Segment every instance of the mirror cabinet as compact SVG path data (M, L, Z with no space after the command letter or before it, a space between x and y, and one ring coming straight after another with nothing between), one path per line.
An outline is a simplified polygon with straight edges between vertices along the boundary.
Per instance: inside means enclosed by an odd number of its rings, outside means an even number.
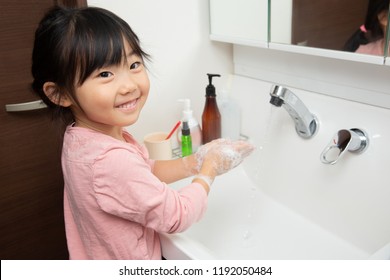
M373 55L359 54L352 52L344 51L344 43L364 24L369 0L275 0L210 0L210 38L213 40L242 45L274 49L306 54L316 55L348 60L390 65L390 58L386 59L387 51L382 55ZM383 48L387 49L388 38Z

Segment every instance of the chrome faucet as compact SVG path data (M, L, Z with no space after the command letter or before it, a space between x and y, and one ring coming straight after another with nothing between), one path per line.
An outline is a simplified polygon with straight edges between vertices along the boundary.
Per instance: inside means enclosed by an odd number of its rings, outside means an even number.
M326 164L335 164L344 154L347 151L358 154L364 152L367 148L369 143L368 136L366 132L360 129L353 128L348 130L346 129L339 130L334 136L330 142L326 147L321 154L321 161Z
M270 93L271 97L270 102L273 106L279 107L283 106L287 111L294 121L295 125L296 131L300 137L305 138L310 138L314 136L318 129L319 125L317 118L309 111L301 100L291 91L284 87L277 85L273 85Z

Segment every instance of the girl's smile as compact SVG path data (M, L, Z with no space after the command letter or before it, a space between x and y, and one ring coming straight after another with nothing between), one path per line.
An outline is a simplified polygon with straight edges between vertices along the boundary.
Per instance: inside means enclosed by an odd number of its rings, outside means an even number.
M116 106L114 106L122 111L127 112L129 112L134 111L136 108L138 100L138 98L133 100L132 100L121 104Z

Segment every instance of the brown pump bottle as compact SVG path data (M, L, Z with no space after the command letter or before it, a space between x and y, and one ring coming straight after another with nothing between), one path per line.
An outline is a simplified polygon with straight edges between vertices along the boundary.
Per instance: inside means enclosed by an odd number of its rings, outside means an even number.
M203 145L213 140L221 137L221 115L218 108L216 97L215 88L212 82L212 77L220 77L220 74L207 74L208 76L209 83L206 88L206 98L204 110L202 116L202 133Z

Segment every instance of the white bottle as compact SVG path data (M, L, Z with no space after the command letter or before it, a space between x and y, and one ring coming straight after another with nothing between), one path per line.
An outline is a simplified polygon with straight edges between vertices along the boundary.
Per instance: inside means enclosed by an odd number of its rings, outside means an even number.
M218 105L221 115L221 137L233 140L237 140L240 138L241 126L241 111L239 106L237 102L236 102L228 96L227 90L222 90L219 92Z
M190 99L180 99L177 101L182 102L183 102L183 106L182 117L181 122L187 122L190 130L190 133L192 141L192 152L196 152L199 147L201 146L202 142L202 134L200 126L197 120L194 118L192 109L191 108L191 103ZM181 129L179 129L177 135L177 139L180 144L181 144Z

